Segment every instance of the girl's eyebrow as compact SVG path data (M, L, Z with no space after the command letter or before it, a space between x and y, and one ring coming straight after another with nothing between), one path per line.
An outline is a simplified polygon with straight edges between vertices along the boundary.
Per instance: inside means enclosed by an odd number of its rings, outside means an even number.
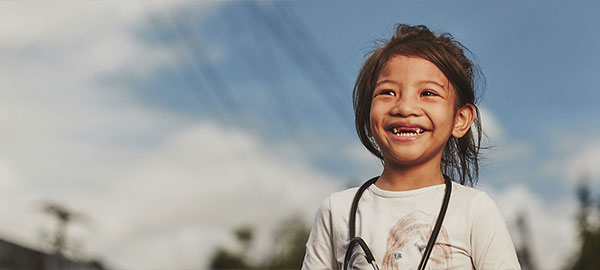
M440 87L445 90L446 90L446 86L445 86L442 84L436 81L430 80L421 80L417 81L417 84L427 84L429 83L434 84Z
M390 83L398 85L399 84L395 81L390 79L385 79L387 80L383 80L376 83L376 87L382 84L386 83Z
M429 83L434 84L440 87L445 90L447 90L447 87L443 85L443 84L433 80L420 80L416 82L418 83L416 84L427 84ZM384 80L383 80L376 83L375 87L376 87L382 84L389 83L390 83L398 85L400 84L394 80L388 79Z

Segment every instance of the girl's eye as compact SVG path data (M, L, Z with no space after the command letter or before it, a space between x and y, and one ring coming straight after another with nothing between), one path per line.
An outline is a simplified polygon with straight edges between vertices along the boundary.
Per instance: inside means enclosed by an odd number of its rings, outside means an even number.
M385 95L396 96L395 92L391 90L383 90L379 92L378 95Z
M420 94L423 96L437 96L437 94L435 92L427 90L424 91Z

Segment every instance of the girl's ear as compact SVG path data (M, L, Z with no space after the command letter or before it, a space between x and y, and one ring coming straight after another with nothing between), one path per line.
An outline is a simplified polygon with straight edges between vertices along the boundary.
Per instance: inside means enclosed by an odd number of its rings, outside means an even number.
M452 136L456 138L460 138L464 136L468 131L475 118L476 110L474 104L466 104L457 110L455 117L455 122L454 127L452 131Z

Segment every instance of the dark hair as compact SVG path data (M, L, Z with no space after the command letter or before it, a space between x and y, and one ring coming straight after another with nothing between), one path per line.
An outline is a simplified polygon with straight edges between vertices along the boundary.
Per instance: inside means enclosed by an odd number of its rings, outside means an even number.
M383 161L383 156L373 138L369 136L370 124L370 115L372 96L379 74L389 60L394 56L399 55L420 57L429 61L436 65L447 78L457 93L456 108L460 108L464 105L476 103L475 91L477 78L484 78L477 67L464 53L470 51L448 33L437 35L424 25L413 26L400 24L396 26L395 32L391 39L384 42L369 53L367 59L362 66L354 86L353 100L356 130L361 141L368 150ZM475 105L475 119L471 128L462 138L450 137L446 144L442 157L441 166L442 173L456 180L461 184L472 185L477 182L479 170L479 154L482 132L479 111Z

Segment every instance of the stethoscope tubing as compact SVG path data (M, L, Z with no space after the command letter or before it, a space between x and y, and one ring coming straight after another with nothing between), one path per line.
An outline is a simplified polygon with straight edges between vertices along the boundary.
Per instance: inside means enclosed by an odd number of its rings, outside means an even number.
M379 269L371 252L367 245L361 237L355 237L355 229L356 215L358 204L363 193L368 187L376 182L379 178L378 176L372 178L359 187L353 199L350 211L349 228L349 234L351 241L350 241L345 253L343 269L346 270L352 254L352 250L357 243L365 253L365 256L368 262L372 265L375 270ZM444 175L445 183L445 192L441 208L433 230L418 267L419 270L424 270L442 225L448 207L452 189L452 182L449 177Z

